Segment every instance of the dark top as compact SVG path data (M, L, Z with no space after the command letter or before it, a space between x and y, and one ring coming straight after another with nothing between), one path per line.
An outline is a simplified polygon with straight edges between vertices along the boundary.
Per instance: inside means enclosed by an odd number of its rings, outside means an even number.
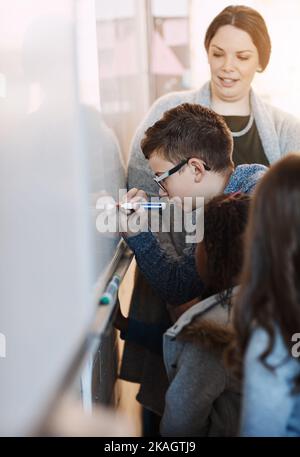
M255 121L254 119L252 126L248 132L240 137L233 137L234 141L233 160L235 166L243 164L250 164L254 163L261 164L266 166L270 165L269 161L264 151L258 132ZM245 128L251 116L223 116L224 119L227 125L232 132L238 132Z
M136 320L137 319L128 318L128 327L126 331L122 330L120 334L121 339L127 341L131 341L136 344L140 345L144 347L152 352L162 355L163 351L163 335L170 326L170 324L156 324L148 323Z

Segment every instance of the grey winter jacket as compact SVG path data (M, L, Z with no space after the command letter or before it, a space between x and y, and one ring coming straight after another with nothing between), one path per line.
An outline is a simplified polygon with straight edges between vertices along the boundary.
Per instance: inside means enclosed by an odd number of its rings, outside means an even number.
M232 337L232 330L230 322L230 308L228 304L224 305L217 294L202 301L185 312L173 326L164 334L164 359L170 384L166 394L165 403L165 408L161 423L161 436L236 436L238 432L240 405L240 386L238 382L225 367L222 359L223 351Z

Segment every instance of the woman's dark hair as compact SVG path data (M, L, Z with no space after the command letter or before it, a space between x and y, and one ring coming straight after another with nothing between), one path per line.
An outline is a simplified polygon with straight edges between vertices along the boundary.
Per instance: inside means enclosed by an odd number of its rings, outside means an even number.
M238 369L238 373L242 374L242 363L254 326L262 328L266 331L269 337L269 344L259 359L268 367L272 368L267 364L266 358L272 351L275 339L275 325L280 331L289 354L293 344L291 340L293 334L299 332L300 326L300 153L288 155L271 167L257 187L255 197L250 211L248 228L246 233L245 260L242 274L241 287L234 314L234 325L236 333L236 339L227 355L227 361L231 364L235 364ZM296 389L300 391L300 376L294 380Z
M222 292L236 285L242 268L243 260L243 239L248 217L248 211L250 204L250 196L239 193L234 195L223 195L215 197L206 205L204 215L204 237L203 242L205 247L206 259L206 283L207 287L211 293ZM199 264L199 248L196 251L196 259L197 267Z
M266 24L262 16L255 10L249 7L241 5L235 6L228 6L215 17L209 26L206 33L204 42L207 53L208 52L210 43L220 27L227 25L231 25L240 29L248 33L257 49L259 57L260 66L262 72L267 66L270 58L271 50L271 43Z

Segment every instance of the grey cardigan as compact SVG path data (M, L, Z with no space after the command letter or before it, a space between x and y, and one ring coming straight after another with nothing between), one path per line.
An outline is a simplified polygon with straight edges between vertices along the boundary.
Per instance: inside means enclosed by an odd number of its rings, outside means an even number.
M230 306L222 304L218 294L201 301L185 312L174 325L164 334L164 359L170 384L166 394L165 407L160 429L162 436L236 436L238 432L241 394L240 396L240 385L225 367L222 358L223 349L232 336L230 320ZM182 331L188 328L188 337L182 338Z

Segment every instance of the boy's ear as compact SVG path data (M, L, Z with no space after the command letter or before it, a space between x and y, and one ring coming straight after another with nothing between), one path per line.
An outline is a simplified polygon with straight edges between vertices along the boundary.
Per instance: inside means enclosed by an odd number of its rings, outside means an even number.
M196 158L192 158L189 162L189 166L191 166L193 171L194 177L195 182L197 183L201 182L202 179L206 171L203 165L202 161Z

